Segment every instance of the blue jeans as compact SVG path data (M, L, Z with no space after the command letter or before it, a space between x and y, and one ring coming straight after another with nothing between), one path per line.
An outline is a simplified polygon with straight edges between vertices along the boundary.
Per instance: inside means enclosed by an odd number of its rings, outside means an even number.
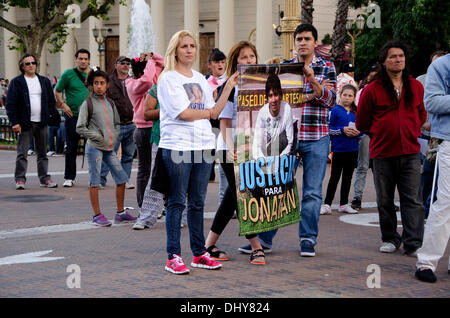
M58 153L56 154L61 154L64 152L65 134L64 122L61 122L59 127L57 126L48 126L48 139L49 151L52 151ZM56 138L56 149L55 146L55 136Z
M128 177L127 182L129 179L131 174L133 159L134 154L136 147L133 140L133 135L136 127L132 124L128 125L120 125L120 131L117 142L114 148L114 153L118 151L120 145L122 145L122 149L121 164ZM107 180L107 176L109 172L107 165L103 162L101 169L101 184L105 185Z
M187 215L187 221L189 229L191 251L195 257L203 254L205 250L205 243L203 225L203 216L205 200L213 159L209 151L177 151L166 149L162 149L162 158L170 180L170 191L168 197L168 203L166 215L167 251L169 259L172 258L174 254L181 255L180 239L180 229L182 213L185 208L186 198L188 206ZM174 157L187 159L181 162L177 160L173 160Z
M299 224L299 239L300 243L305 240L310 241L314 246L317 242L318 230L318 225L320 214L320 210L322 202L322 184L326 173L327 161L330 139L328 135L316 141L299 141L297 151L301 156L303 163L303 194L301 206L301 221ZM259 232L258 237L264 246L270 248L272 247L272 241L278 230L276 230L260 233ZM299 160L297 160L296 167L298 166Z
M118 185L126 183L128 179L126 174L122 167L120 162L115 152L111 151L101 150L91 146L87 142L86 147L86 156L88 161L89 167L89 182L90 186L94 187L98 187L100 183L100 174L102 162L106 164L111 172L116 185Z
M354 199L362 200L363 192L365 187L367 172L369 168L370 161L369 152L369 146L370 138L368 135L364 135L360 140L359 144L358 159L358 163L355 175L354 186Z

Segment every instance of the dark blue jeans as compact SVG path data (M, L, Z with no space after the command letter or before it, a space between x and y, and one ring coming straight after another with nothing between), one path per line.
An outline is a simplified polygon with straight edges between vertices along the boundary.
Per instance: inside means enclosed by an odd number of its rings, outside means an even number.
M205 250L205 244L203 224L204 213L204 206L213 158L210 151L177 151L166 149L162 149L162 158L170 180L170 191L168 197L168 203L166 215L167 248L168 258L171 259L174 254L181 255L180 238L180 229L182 213L185 208L186 200L188 205L187 214L187 219L189 230L191 250L194 256L199 256L203 254Z
M301 207L301 221L299 224L299 239L300 243L305 240L311 242L314 246L317 242L318 230L318 226L322 201L322 185L326 171L330 137L326 136L316 141L299 141L297 151L301 156L303 163L303 193ZM276 230L260 233L259 232L258 237L265 247L271 247L273 238L278 230ZM295 165L298 166L298 160Z

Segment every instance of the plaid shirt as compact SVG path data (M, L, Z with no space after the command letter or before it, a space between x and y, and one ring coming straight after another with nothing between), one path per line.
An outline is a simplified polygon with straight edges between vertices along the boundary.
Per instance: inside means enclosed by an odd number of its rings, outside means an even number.
M313 70L315 75L315 79L321 84L325 79L334 84L334 88L332 91L322 86L322 95L314 100L307 102L302 105L302 111L301 122L298 136L298 140L303 141L313 141L318 140L328 135L329 117L329 110L335 105L337 76L334 64L330 61L324 59L319 56L315 55L310 66ZM313 86L304 77L303 92L305 94L313 94L314 92ZM297 58L295 58L287 63L297 63Z

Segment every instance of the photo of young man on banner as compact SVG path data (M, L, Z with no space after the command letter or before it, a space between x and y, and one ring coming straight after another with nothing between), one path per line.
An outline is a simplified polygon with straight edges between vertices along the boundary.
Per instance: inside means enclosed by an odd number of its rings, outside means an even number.
M296 139L301 116L302 92L303 82L301 62L296 64L238 65L239 72L236 135L236 158L235 165L239 226L240 231L239 235L248 235L267 231L300 222L300 204L295 176L296 150Z

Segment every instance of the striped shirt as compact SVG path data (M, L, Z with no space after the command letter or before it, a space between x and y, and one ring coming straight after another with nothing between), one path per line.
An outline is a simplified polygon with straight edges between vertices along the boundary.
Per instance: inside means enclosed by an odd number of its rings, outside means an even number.
M322 86L322 95L314 100L302 104L302 112L300 128L298 134L298 140L303 141L313 141L318 140L328 135L329 125L329 110L335 105L337 76L334 64L330 61L326 60L319 56L315 55L310 66L313 70L315 75L315 79L320 83L326 80L335 85L333 91ZM314 92L313 86L304 77L303 92L305 94L313 94ZM293 59L287 63L297 63L297 58Z

